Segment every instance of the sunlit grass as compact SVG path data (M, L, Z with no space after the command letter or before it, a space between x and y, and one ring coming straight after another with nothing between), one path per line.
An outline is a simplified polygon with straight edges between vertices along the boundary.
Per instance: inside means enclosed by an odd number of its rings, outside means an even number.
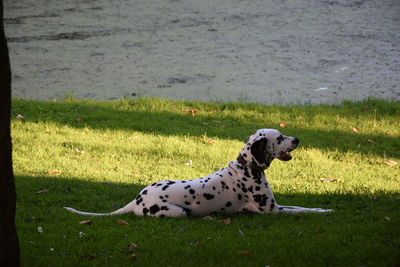
M12 126L14 171L16 178L18 199L17 221L21 243L23 263L28 266L57 265L82 265L119 266L128 264L127 256L135 252L138 265L165 265L180 266L203 265L229 266L358 265L395 265L399 263L400 187L400 164L396 164L400 157L400 102L387 102L376 100L332 106L294 106L284 107L237 103L216 103L172 101L157 99L124 100L101 102L68 99L60 102L40 102L14 99ZM294 217L289 215L216 215L212 222L197 218L161 220L130 215L118 216L130 224L126 227L119 226L115 217L99 218L81 217L67 212L61 207L69 206L88 211L112 211L131 201L143 186L162 179L190 179L203 176L226 166L230 160L234 160L247 137L259 128L277 128L286 134L301 138L301 143L290 162L274 162L266 173L279 203L335 209L335 213L327 215L309 214ZM126 245L131 242L138 243L139 251L128 251ZM84 219L93 219L93 224L89 226L77 223ZM231 217L231 224L225 225L217 220ZM251 252L251 256L240 254L242 250ZM38 225L44 228L43 234L37 232ZM42 189L49 189L47 193L35 194ZM22 114L24 119L16 119L16 114ZM193 117L191 110L196 110Z

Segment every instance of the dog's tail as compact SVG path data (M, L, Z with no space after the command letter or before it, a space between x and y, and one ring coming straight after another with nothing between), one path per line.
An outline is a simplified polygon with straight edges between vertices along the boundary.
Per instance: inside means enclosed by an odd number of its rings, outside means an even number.
M119 214L125 214L131 212L135 213L134 209L134 205L133 203L129 203L124 207L110 213L98 213L86 212L80 211L70 207L64 207L65 209L70 211L71 212L82 215L95 216L107 216Z

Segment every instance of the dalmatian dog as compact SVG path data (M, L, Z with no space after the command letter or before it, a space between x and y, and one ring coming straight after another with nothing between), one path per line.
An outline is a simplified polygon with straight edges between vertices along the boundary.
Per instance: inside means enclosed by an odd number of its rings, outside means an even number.
M248 138L237 159L229 162L228 166L204 177L192 180L168 180L156 182L144 188L133 201L122 208L110 213L95 213L79 211L69 207L64 208L77 214L99 216L132 213L141 216L170 217L181 217L190 215L197 216L203 216L218 212L232 213L239 212L274 213L282 212L287 213L313 212L322 213L331 212L331 209L309 208L278 205L264 173L274 159L278 159L282 161L288 161L292 159L291 153L298 145L300 140L294 137L284 135L274 129L261 129Z

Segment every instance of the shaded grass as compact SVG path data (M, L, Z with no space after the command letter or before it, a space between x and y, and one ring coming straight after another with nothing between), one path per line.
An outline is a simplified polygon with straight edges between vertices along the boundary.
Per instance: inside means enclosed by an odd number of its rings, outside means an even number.
M122 100L105 102L67 99L61 102L13 101L13 115L22 114L25 118L21 120L13 119L12 126L14 167L18 193L17 222L21 243L23 264L29 266L118 266L130 264L126 257L134 252L137 256L133 263L142 266L152 265L191 266L275 266L368 265L391 266L399 264L400 229L400 167L384 164L389 160L398 162L400 157L400 103L371 100L358 103L347 102L336 106L292 106L284 107L234 103L216 104L212 103L172 101L157 99ZM327 208L336 209L334 214L270 215L241 214L231 215L215 215L211 221L198 218L164 219L143 218L130 215L101 218L81 217L62 210L62 206L72 206L82 210L105 212L114 210L131 201L144 185L163 179L189 179L203 176L225 166L229 160L236 158L244 140L258 128L278 128L281 121L287 125L281 132L299 137L302 141L291 162L274 162L267 174L279 204ZM129 252L127 245L132 242L138 245L138 250ZM93 225L79 225L79 220L92 219ZM319 178L337 178L337 182L321 182ZM117 223L116 219L123 219L130 224L124 227ZM185 112L186 108L198 110L195 116ZM224 224L218 221L230 217L232 223ZM49 188L49 193L35 194L40 190ZM43 233L37 233L37 226L43 227ZM248 251L251 255L244 255L237 251ZM191 159L193 165L185 165Z

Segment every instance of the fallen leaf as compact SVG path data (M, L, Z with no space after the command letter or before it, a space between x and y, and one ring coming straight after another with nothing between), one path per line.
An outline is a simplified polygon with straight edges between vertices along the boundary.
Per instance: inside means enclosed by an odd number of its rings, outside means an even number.
M208 144L212 144L216 143L216 140L212 139L211 139L207 141Z
M286 127L286 124L283 122L281 122L280 124L279 122L279 126L282 128Z
M127 245L128 249L129 251L130 249L130 251L138 249L138 246L134 243L130 243Z
M75 121L77 123L81 123L82 121L82 119L80 118L76 118Z
M239 254L244 255L250 255L253 254L249 251L238 251Z
M59 174L63 171L57 170L48 170L48 173L51 174Z
M195 109L185 109L184 112L186 113L190 113L193 115L191 116L195 116L195 114L199 111Z
M393 166L397 165L397 162L393 160L392 160L385 161L385 164L391 166Z
M206 122L201 123L206 126L208 126L210 124Z
M36 194L40 194L47 193L49 192L49 188L45 188L47 189L40 190L36 192Z
M391 218L386 216L384 218L386 221L390 221L391 219Z
M375 142L371 139L366 140L371 143L373 143Z
M190 160L186 162L185 165L190 166L192 165L192 160Z
M358 133L358 129L356 127L352 127L351 130L356 133L357 131Z
M76 152L81 154L84 153L86 153L82 150L77 149L79 148L75 148L75 150Z
M221 220L218 221L218 222L223 224L227 224L226 225L231 223L231 219L229 218Z
M121 219L118 219L117 221L120 225L125 226L129 225L130 224L125 221Z
M203 219L211 221L212 221L215 219L211 216L204 216Z
M79 224L85 225L89 225L93 223L92 222L91 220L82 220L84 221L80 221Z
M85 235L85 233L83 232L79 232L79 236L82 237L86 236Z
M43 233L43 228L40 226L37 227L37 232L42 233Z
M239 233L239 234L244 236L245 235L243 231L240 229L238 229Z
M200 137L198 138L205 139L205 136L201 135L202 136L198 136Z
M190 242L189 244L194 247L197 248L199 247L200 243L198 242Z
M19 114L15 116L17 117L15 118L20 119L24 119L24 116L20 114Z
M339 180L336 178L321 178L318 180L325 182L335 182Z
M131 261L136 260L137 256L134 252L133 254L132 254L128 256L127 255L127 260Z

